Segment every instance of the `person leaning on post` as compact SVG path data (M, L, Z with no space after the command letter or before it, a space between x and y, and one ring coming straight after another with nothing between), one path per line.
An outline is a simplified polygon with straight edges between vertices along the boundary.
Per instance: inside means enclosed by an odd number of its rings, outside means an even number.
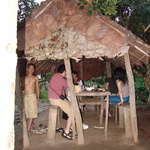
M66 99L62 100L61 98L60 100L60 95L64 95L65 97L65 93L63 89L64 87L67 88L68 88L67 80L65 79L66 75L66 72L65 65L63 64L59 66L58 69L57 73L54 74L51 79L49 83L48 90L48 97L51 105L57 106L61 108L68 116L66 127L62 134L62 137L67 138L65 139L73 140L73 139L70 133L71 132L72 120L72 111L71 102Z

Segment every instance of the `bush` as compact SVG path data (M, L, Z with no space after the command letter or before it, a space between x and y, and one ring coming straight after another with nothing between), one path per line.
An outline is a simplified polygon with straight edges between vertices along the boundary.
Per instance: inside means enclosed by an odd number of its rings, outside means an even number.
M48 92L45 90L40 90L40 101L43 103L49 103L48 96Z
M84 85L87 86L88 86L91 85L89 86L98 85L98 87L103 88L106 82L106 75L104 74L105 75L95 78L90 79L92 80L84 81Z
M147 102L147 101L149 94L145 84L144 80L140 78L135 74L134 73L135 85L135 91L136 99L136 103L141 104L146 104Z

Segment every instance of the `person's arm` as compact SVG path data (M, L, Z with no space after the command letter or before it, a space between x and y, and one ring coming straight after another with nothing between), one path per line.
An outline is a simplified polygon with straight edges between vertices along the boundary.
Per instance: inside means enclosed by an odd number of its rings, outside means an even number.
M107 81L105 85L105 90L108 90L109 84Z
M116 80L116 82L118 89L118 94L120 98L121 101L118 103L117 104L118 106L122 104L123 103L123 99L122 88L122 82L118 80Z
M39 81L37 77L36 78L36 93L38 104L40 101L39 96L40 96L39 83Z
M25 93L25 77L22 78L22 84L21 89L23 96Z

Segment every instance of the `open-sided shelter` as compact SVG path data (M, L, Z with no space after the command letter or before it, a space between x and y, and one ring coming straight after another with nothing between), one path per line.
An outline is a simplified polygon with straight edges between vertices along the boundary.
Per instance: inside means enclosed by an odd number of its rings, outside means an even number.
M130 32L115 22L104 16L103 15L87 16L85 10L80 10L77 5L77 0L48 0L41 3L41 5L34 10L32 16L26 21L25 28L25 57L29 60L34 59L38 61L44 61L46 62L50 60L63 60L66 66L68 77L67 75L68 83L69 87L71 91L71 95L73 106L74 114L77 122L77 126L79 134L78 139L78 143L84 143L84 138L81 125L81 120L77 105L73 86L72 81L70 63L70 58L75 59L78 63L83 57L88 58L98 58L103 60L103 56L111 60L111 62L118 66L122 66L126 68L128 78L129 82L130 92L130 98L131 120L133 136L135 142L138 142L138 138L137 121L135 105L135 93L133 76L131 66L140 62L147 64L149 60L150 46L145 43Z

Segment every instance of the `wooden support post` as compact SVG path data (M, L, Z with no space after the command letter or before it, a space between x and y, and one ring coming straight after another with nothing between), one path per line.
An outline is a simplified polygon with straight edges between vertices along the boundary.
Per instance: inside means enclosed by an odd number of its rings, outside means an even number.
M30 144L29 143L29 138L27 129L27 125L25 115L25 111L23 114L23 146L24 148L28 148Z
M110 62L106 62L106 68L107 78L111 78L112 77L111 70L111 63Z
M133 137L131 125L131 121L130 108L129 106L125 106L124 109L124 116L125 128L125 132L126 138L132 138Z
M107 95L106 100L106 111L105 124L105 130L104 128L105 132L105 139L107 139L108 133L108 118L109 104L109 95Z
M15 98L17 102L18 108L19 113L20 121L23 122L23 99L21 87L21 83L19 75L19 69L17 64L16 75L16 85L15 94ZM28 145L28 141L27 144L25 143L27 142L23 142L23 139L21 143L23 147L24 144L27 145ZM23 130L22 127L21 130ZM24 136L23 134L22 137ZM21 133L23 133L22 131ZM27 134L26 132L25 134ZM27 130L26 131L27 133Z
M117 124L118 120L118 107L119 106L115 105L115 121Z
M124 55L125 61L125 65L128 79L129 83L129 88L130 100L130 104L131 120L132 129L134 141L136 143L138 143L138 134L137 119L136 109L135 102L135 91L134 82L133 73L131 67L129 56L129 53L128 53Z
M49 111L49 116L48 127L48 131L47 138L50 140L55 140L56 128L57 116L58 108L60 107L54 106L50 106Z
M77 102L76 94L75 92L75 88L73 84L71 69L70 60L69 58L65 59L64 60L65 65L66 69L67 75L67 80L69 88L71 100L72 100L72 104L73 112L72 110L73 116L73 126L74 124L73 128L74 126L73 131L75 127L74 117L75 117L77 130L78 134L78 144L84 144L84 137L82 123L81 115L79 109ZM73 133L75 133L74 131Z
M119 127L122 128L124 127L124 115L123 106L119 106Z
M61 123L62 113L62 111L59 107L57 110L57 122L56 127L60 127Z
M82 59L79 63L80 76L80 79L83 80L84 76L84 74L83 69L84 71L83 66L83 62Z
M55 71L55 66L53 64L51 67L51 73L54 74L55 73L54 69Z
M103 123L103 119L104 107L104 96L100 97L101 99L101 107L100 111L101 111L100 113L100 117L99 120L101 126Z

